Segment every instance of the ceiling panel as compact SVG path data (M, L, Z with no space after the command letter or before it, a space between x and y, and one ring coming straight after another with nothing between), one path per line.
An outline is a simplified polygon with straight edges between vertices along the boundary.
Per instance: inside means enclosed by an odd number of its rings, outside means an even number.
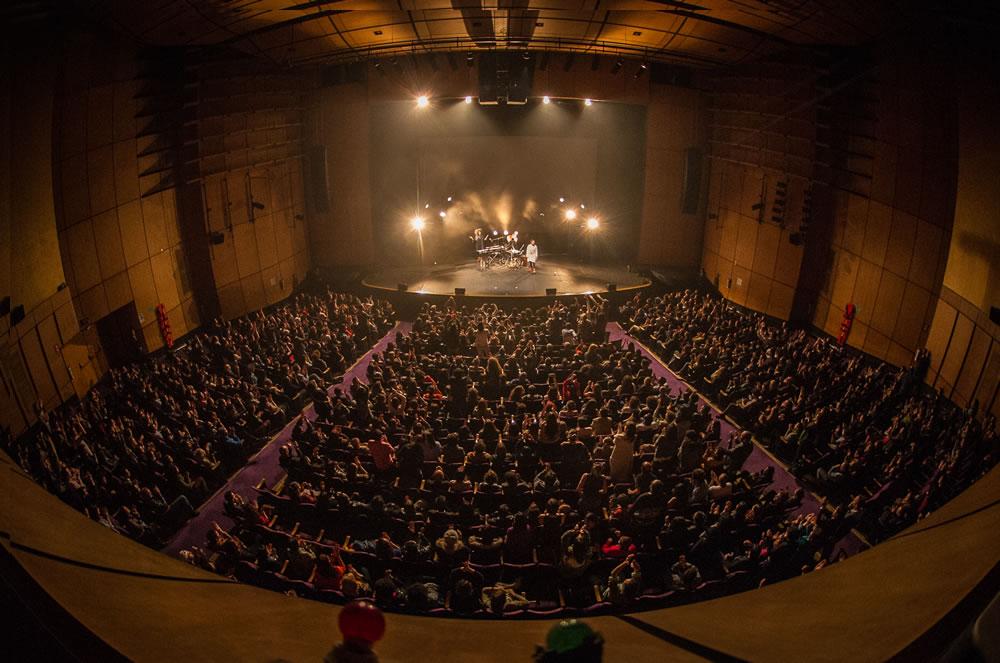
M861 0L822 1L808 0L611 0L353 0L76 0L77 7L90 15L149 44L201 46L228 45L249 53L261 53L284 64L306 64L388 56L416 50L467 50L479 48L506 48L614 53L637 59L680 62L707 67L730 63L784 49L865 43L894 28L902 4Z

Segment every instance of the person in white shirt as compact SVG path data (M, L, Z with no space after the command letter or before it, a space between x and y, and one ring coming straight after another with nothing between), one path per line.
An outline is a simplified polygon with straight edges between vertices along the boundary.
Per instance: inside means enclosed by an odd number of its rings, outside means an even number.
M536 264L538 256L538 247L533 238L527 246L525 250L526 261L527 261L529 272L534 273L536 270Z

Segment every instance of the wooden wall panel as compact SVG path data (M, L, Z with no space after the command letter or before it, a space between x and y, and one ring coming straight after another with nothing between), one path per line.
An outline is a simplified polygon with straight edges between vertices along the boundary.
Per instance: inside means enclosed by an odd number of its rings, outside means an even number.
M105 280L124 272L126 266L116 210L111 209L93 218L93 229L100 268L101 278Z
M954 385L958 377L964 361L966 352L969 346L975 327L972 321L964 315L959 315L956 320L949 345L940 368L940 379L945 381L950 385Z
M981 378L991 345L992 339L985 331L979 328L974 328L962 365L957 378L954 383L954 391L951 395L952 400L961 405L967 405L972 401L977 385Z
M138 200L133 200L119 207L117 213L123 252L127 266L131 267L147 259L149 254L145 233L141 208Z
M48 406L59 400L59 393L50 373L48 367L38 334L34 328L29 332L20 338L20 345L24 358L24 362L38 398Z

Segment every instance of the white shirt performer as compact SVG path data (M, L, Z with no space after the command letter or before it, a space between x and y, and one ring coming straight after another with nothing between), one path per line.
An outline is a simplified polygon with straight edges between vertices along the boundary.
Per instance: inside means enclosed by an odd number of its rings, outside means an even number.
M525 255L529 270L533 274L536 270L536 264L538 257L538 247L533 238L527 246L525 250Z

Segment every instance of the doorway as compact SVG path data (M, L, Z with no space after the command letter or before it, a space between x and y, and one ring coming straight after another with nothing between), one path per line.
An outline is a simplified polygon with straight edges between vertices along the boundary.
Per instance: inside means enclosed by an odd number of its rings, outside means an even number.
M108 368L113 369L138 361L144 357L147 351L144 336L139 322L137 310L133 301L97 321L96 326L101 344L108 364Z

